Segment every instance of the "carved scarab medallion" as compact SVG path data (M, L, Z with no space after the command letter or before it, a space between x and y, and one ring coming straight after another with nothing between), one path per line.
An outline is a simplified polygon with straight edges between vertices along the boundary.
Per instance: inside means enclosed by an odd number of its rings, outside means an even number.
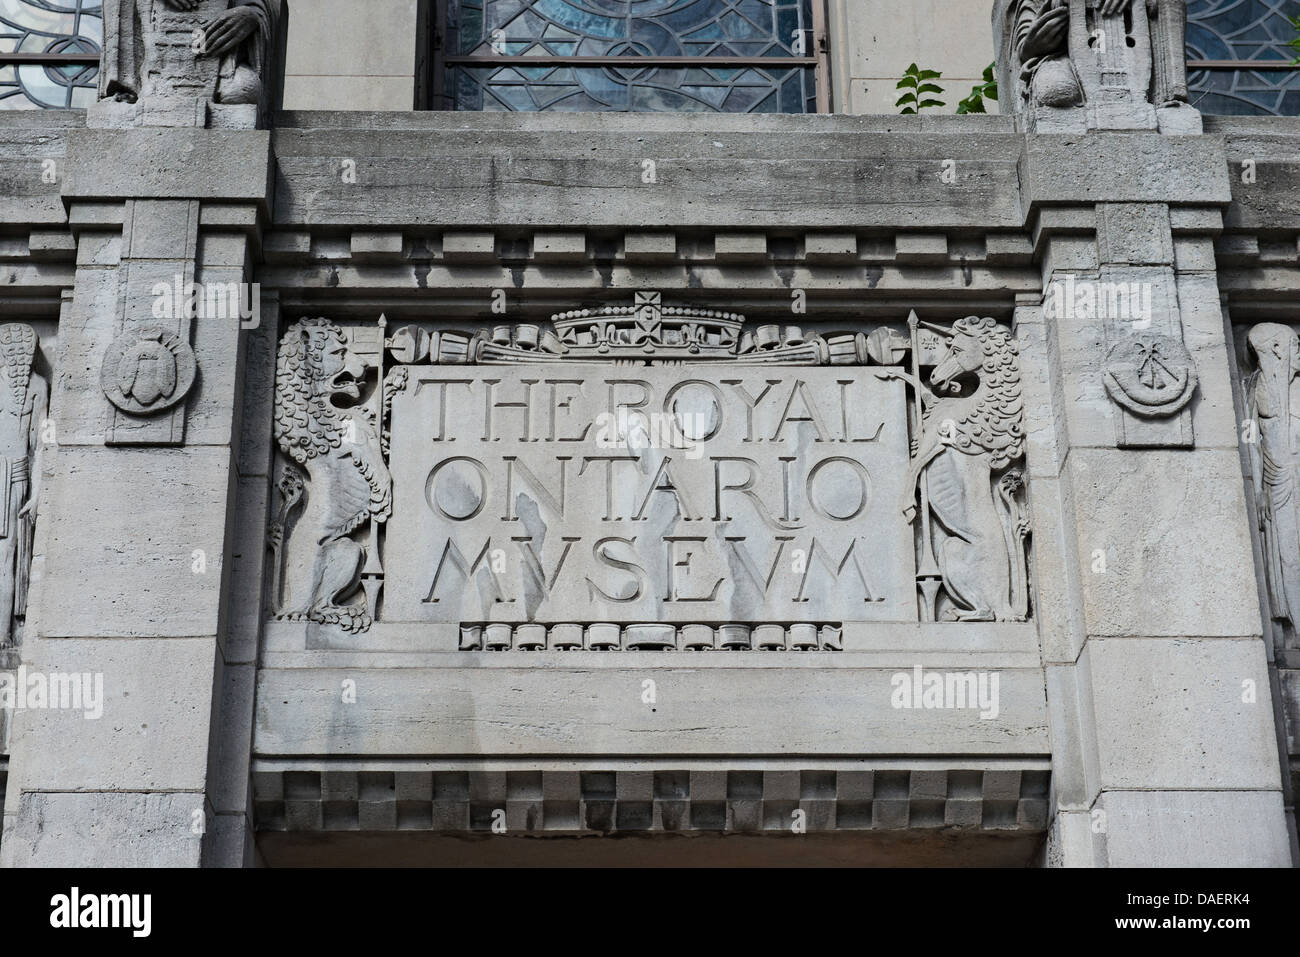
M181 401L190 390L196 377L197 365L193 349L182 338L156 326L125 332L110 344L101 371L101 386L109 401L122 411L137 415L150 415L166 409Z
M1189 352L1180 340L1164 334L1143 334L1126 338L1111 347L1105 363L1104 382L1107 392L1116 403L1137 415L1147 417L1169 417L1187 405L1195 391L1198 379L1197 371Z

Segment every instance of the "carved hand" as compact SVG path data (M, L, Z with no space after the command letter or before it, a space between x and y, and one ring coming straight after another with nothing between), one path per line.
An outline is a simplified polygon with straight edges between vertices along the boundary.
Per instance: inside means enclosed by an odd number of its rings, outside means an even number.
M233 7L204 25L204 55L219 57L232 51L258 28L258 20L255 11L250 7L242 5Z
M164 0L165 4L173 9L181 11L187 11L194 10L198 5L201 0Z
M1058 52L1069 28L1069 10L1063 6L1050 10L1036 19L1027 33L1020 52L1021 59L1025 61Z
M1101 0L1098 9L1103 16L1109 16L1124 11L1129 5L1132 0Z

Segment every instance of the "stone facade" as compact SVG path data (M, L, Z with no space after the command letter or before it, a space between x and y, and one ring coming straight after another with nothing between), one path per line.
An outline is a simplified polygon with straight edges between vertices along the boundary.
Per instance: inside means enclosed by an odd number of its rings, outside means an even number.
M1204 117L1188 100L1178 62L1179 3L997 0L992 16L1006 115L953 117L276 111L305 69L282 57L284 10L265 1L211 54L176 42L189 21L156 19L86 112L0 113L0 369L4 640L0 642L0 786L5 794L0 864L222 866L353 863L672 861L1292 866L1297 860L1292 770L1300 764L1300 519L1292 396L1300 401L1300 120ZM1096 54L1087 40L1099 30L1126 40ZM226 0L205 0L204 16L229 17Z

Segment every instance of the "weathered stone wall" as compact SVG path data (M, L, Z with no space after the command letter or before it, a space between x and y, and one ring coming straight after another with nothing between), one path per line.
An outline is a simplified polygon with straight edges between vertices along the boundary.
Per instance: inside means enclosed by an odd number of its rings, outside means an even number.
M103 718L69 708L16 708L3 716L7 777L0 863L233 865L391 853L393 833L462 834L710 833L731 838L790 830L889 860L942 858L1063 865L1289 865L1296 859L1290 770L1297 758L1296 634L1277 612L1269 564L1279 498L1263 517L1248 423L1261 417L1249 331L1265 321L1293 326L1300 262L1300 125L1295 121L1206 121L1187 108L1129 100L1108 109L1028 105L1014 117L729 117L285 112L263 131L239 105L105 104L89 116L1 115L0 308L38 333L52 384L22 640L0 663L3 673L102 675ZM767 373L776 381L878 378L881 396L924 367L929 417L891 416L924 489L899 529L944 522L942 467L962 470L942 404L996 378L980 362L942 378L968 316L989 318L966 342L1012 354L993 431L1010 436L1004 502L1025 509L1030 593L1021 609L1003 592L984 609L990 566L944 554L878 549L863 571L907 569L907 613L848 615L840 591L813 592L821 617L758 615L746 606L623 618L575 597L542 623L505 614L421 618L408 581L420 563L385 552L395 535L418 474L406 381L562 376L564 368L655 369L646 382L689 372L691 335L719 384ZM900 708L894 676L922 672L998 676L997 708ZM178 277L205 285L258 283L257 316L159 317L157 287ZM192 355L195 381L146 395L121 365L145 354L183 374ZM1136 290L1133 315L1096 314L1076 292ZM552 534L594 535L601 501ZM458 429L482 416L481 400L448 407ZM998 554L1016 577L1013 521ZM521 513L558 492L521 492ZM291 602L292 580L306 581L308 602ZM483 594L486 568L464 583ZM628 338L601 340L604 322Z

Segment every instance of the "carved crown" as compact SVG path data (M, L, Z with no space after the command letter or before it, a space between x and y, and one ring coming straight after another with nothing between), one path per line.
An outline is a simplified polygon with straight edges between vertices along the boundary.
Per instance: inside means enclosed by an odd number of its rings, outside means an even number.
M671 357L675 352L691 358L730 357L736 353L744 317L738 314L685 306L664 307L658 291L636 292L634 304L608 306L598 309L583 309L557 314L551 318L558 338L571 353L612 358L623 356L638 359L650 354Z

